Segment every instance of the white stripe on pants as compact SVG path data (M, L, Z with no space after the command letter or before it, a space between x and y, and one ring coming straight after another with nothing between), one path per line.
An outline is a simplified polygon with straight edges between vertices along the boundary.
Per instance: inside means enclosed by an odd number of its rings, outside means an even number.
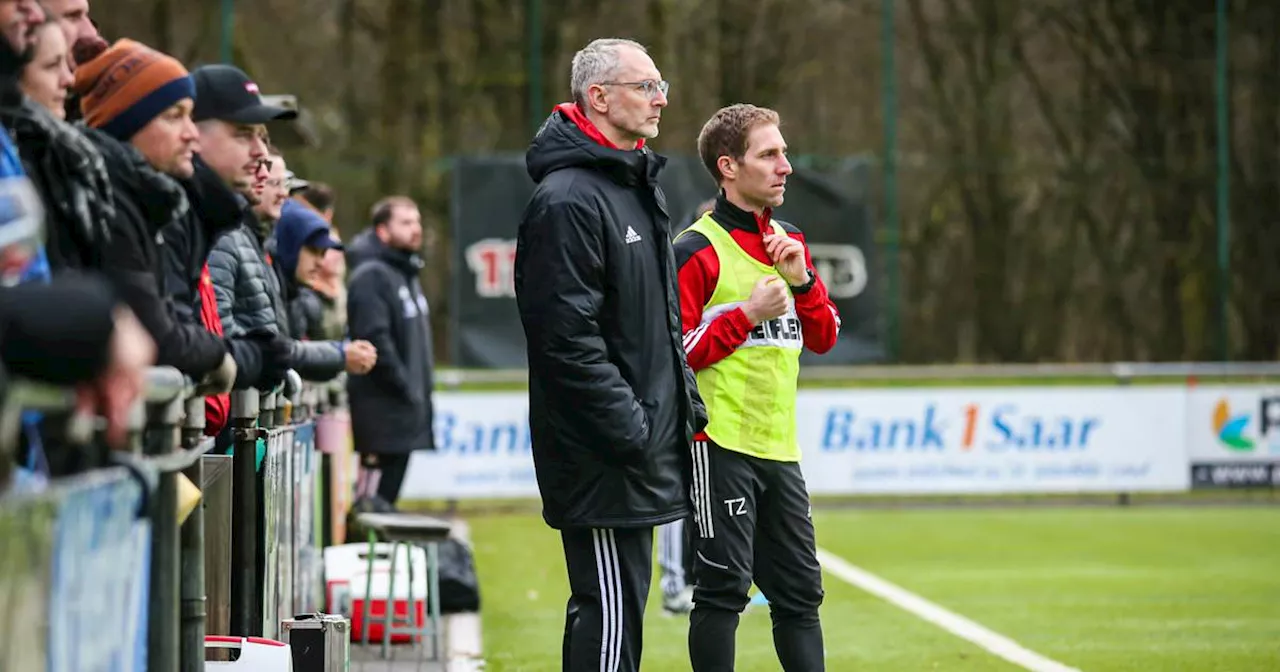
M691 496L694 506L696 520L700 537L704 539L714 538L714 524L712 516L712 496L709 471L708 441L695 441L692 445L693 481L691 488Z
M613 672L618 669L621 655L623 627L623 595L616 543L613 529L592 529L601 600L602 620L602 628L600 658L600 672Z

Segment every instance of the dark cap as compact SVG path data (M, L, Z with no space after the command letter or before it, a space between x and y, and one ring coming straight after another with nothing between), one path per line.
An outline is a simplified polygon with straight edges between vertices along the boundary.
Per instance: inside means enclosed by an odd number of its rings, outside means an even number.
M333 238L330 231L327 229L313 231L304 241L305 246L320 250L327 250L331 249L340 250L344 249L343 244Z
M195 83L196 96L193 120L197 122L213 119L234 123L251 124L263 124L270 121L296 119L297 111L264 104L258 86L241 70L233 66L221 64L201 66L190 73Z

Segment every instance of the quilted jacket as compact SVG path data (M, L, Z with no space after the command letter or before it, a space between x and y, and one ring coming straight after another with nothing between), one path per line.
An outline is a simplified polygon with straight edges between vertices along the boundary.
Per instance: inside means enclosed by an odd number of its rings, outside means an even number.
M278 333L287 333L282 293L277 277L268 266L262 232L251 229L251 225L246 222L225 234L216 241L209 255L208 264L217 299L218 312L226 335L230 337L238 336L256 328L267 328Z
M268 252L263 240L264 226L253 228L246 222L218 239L209 255L208 266L217 299L218 312L225 334L232 338L254 329L263 328L292 337L284 288L277 272L269 263ZM345 354L340 343L294 341L291 365L303 379L316 381L331 380L345 369Z

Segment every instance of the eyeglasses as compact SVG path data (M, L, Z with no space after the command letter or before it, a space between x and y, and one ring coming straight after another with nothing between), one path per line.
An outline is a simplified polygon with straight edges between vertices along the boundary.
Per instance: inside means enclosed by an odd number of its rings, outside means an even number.
M655 98L659 91L666 97L670 87L670 83L665 80L654 80L651 79L647 80L632 82L623 82L611 81L601 82L602 85L614 85L635 87L651 99Z

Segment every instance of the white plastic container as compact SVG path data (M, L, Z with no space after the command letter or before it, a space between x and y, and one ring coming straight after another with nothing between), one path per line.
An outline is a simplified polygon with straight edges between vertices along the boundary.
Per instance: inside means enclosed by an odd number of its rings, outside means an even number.
M205 661L205 672L215 671L238 672L293 672L291 649L287 643L264 638L210 635L205 638L206 659L209 649L239 650L239 658L233 661Z
M411 613L415 622L420 628L425 622L428 584L426 551L420 547L401 544L396 558L394 596L389 595L391 572L391 551L393 544L380 542L374 546L373 576L369 592L370 619L368 641L382 641L382 628L380 623L387 608L389 597L398 621L407 621ZM351 638L353 642L361 641L368 567L368 543L354 543L324 548L326 599L326 613L345 615L351 622ZM413 564L412 596L413 604L409 604L409 562ZM392 642L408 642L410 637L404 634L392 635Z

